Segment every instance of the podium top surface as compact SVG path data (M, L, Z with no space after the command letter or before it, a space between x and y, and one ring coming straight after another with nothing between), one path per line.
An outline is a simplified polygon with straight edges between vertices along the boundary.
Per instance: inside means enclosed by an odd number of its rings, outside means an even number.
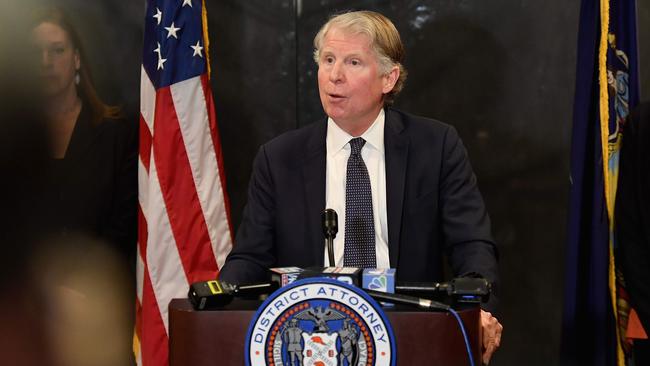
M221 311L256 311L263 302L260 300L235 299L229 304L218 309L202 310L195 310L187 298L182 298L172 299L169 305L169 310L173 309L179 311L194 311L198 312ZM382 306L382 310L386 313L428 313L447 314L445 311L435 311L416 308L412 306L402 305L395 305L393 306ZM470 313L478 311L478 305L464 305L460 308L454 308L460 314Z

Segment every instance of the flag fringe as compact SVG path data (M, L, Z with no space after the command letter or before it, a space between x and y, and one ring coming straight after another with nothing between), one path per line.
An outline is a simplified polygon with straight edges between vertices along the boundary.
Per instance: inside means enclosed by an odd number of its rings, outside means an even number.
M204 0L202 2L202 22L203 36L205 53L206 57L206 61L208 80L210 80L211 76L210 54L209 51L208 22L206 4Z
M598 62L599 78L599 100L601 143L605 200L607 212L609 233L613 233L614 221L613 209L614 207L614 199L613 194L615 191L611 189L612 182L609 172L609 95L607 73L607 62L608 38L610 21L609 17L610 13L610 0L600 0L600 10L601 20ZM618 313L617 304L615 264L613 246L613 239L612 234L608 235L609 251L609 262L608 267L610 299L615 320L617 366L626 366L625 357L621 342L620 332L618 324Z

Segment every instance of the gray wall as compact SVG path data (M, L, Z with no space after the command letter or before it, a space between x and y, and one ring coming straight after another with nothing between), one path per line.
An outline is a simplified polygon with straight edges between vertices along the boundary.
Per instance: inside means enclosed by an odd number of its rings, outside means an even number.
M501 349L495 356L493 365L546 365L558 363L569 167L568 163L572 113L579 6L579 0L517 1L496 0L342 1L331 0L301 1L299 10L292 0L208 0L213 72L213 83L234 225L239 225L252 159L260 144L283 132L309 123L322 115L317 93L315 66L311 60L311 38L331 11L362 7L383 12L394 20L407 46L406 66L411 76L396 106L414 113L436 118L454 125L465 142L493 221L493 230L501 251L500 269L503 282L499 317L505 328ZM80 20L100 91L109 102L122 102L135 116L138 109L142 2L65 0L74 15ZM650 99L650 3L639 0L639 37L641 60L642 100Z

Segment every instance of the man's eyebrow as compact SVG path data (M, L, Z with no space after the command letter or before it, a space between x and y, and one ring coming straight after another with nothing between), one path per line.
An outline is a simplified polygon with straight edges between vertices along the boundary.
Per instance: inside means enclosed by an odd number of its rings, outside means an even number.
M345 54L342 55L343 58L360 58L364 56L364 53L354 52L353 53ZM333 54L334 52L328 49L323 49L320 51L320 55L329 54Z

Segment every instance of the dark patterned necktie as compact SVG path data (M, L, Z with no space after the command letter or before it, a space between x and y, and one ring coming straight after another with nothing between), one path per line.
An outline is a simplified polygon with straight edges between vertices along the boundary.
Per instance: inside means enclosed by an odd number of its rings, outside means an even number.
M350 139L351 153L347 165L346 190L346 196L344 254L344 267L376 268L375 236L370 178L365 164L361 155L361 151L366 141L361 138Z

